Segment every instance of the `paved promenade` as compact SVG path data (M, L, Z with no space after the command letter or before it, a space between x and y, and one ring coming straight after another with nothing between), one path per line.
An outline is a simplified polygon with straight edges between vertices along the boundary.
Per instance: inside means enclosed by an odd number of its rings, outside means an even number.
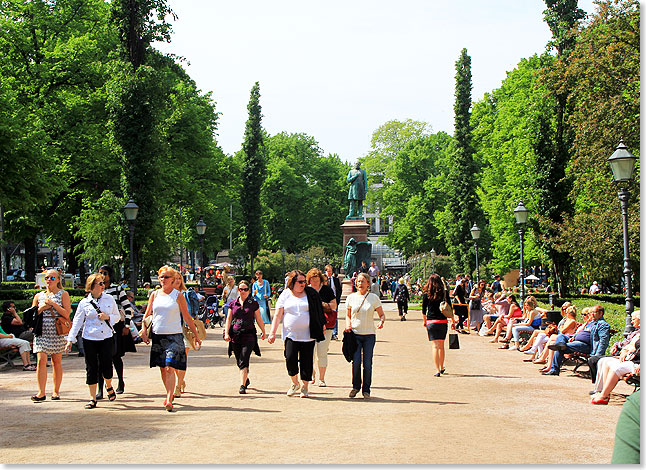
M309 400L284 395L289 386L280 339L272 346L261 340L262 357L252 356L248 395L238 395L239 378L233 357L228 359L220 328L210 331L201 351L189 353L186 394L177 400L173 414L163 410L163 390L158 369L148 368L149 345L138 346L140 352L126 355L126 390L115 402L101 401L95 410L82 409L88 400L83 359L73 355L62 358L65 372L60 401L51 401L51 367L46 402L34 404L28 398L35 393L35 373L17 369L0 372L0 395L3 423L1 443L4 464L154 464L158 463L213 464L483 464L487 463L538 464L564 463L561 455L567 455L567 463L602 464L610 463L616 424L624 399L615 393L609 406L589 405L590 380L571 374L571 366L558 377L539 375L537 366L523 362L521 352L500 350L478 335L460 335L461 350L447 350L446 375L434 378L429 345L419 312L411 311L407 322L400 322L393 304L385 304L387 317L384 329L379 331L375 350L372 400L348 399L351 384L351 367L341 355L341 342L332 342L326 388L312 386ZM626 394L633 390L621 381L615 392Z

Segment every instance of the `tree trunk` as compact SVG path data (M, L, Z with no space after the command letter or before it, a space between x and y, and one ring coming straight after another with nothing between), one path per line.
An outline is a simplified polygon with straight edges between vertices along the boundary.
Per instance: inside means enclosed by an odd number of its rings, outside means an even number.
M27 238L23 241L25 250L25 281L35 282L36 268L36 238L32 236Z

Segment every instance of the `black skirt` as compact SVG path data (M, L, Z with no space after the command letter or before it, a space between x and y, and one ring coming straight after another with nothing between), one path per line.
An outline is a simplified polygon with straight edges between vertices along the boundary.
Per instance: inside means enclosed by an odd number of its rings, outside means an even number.
M448 327L448 323L431 323L426 325L429 341L438 340L445 340L447 335Z
M115 324L113 328L115 333L114 336L114 352L113 356L119 357L123 357L126 352L137 352L135 344L130 331L125 335L122 334L123 328L125 327L125 323L122 321L120 321Z

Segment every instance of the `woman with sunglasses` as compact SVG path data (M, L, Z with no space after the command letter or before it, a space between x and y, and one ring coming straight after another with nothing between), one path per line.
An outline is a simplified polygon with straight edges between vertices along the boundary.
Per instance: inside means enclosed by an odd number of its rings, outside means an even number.
M46 399L45 393L47 378L47 357L51 356L53 373L54 391L51 400L60 400L60 388L63 374L62 365L62 355L66 346L66 339L64 335L59 336L56 331L55 318L62 317L69 321L71 310L71 303L69 294L62 287L60 273L56 270L52 269L45 272L46 290L35 295L32 302L32 306L38 306L37 315L41 316L34 331L33 351L37 356L37 369L38 393L30 398L37 403Z
M112 267L108 265L103 265L98 269L98 273L104 276L105 288L105 294L113 296L120 314L120 319L114 326L114 338L113 361L114 369L118 378L118 384L116 390L116 394L122 394L125 390L123 357L126 352L136 352L136 348L130 330L129 326L134 313L126 292L121 285L118 284ZM99 374L98 385L97 399L103 399L103 379Z
M336 297L330 286L326 284L326 280L323 273L317 268L311 268L306 275L306 280L308 285L317 291L321 300L323 311L326 318L326 322L324 334L325 340L317 343L314 352L314 364L318 366L319 379L318 386L325 387L325 375L328 363L328 351L332 336L333 330L337 320L337 310Z
M178 272L171 267L165 265L158 270L158 277L162 288L153 292L149 299L143 321L149 316L152 316L152 338L148 338L147 328L142 326L141 335L144 342L148 343L152 339L152 345L150 353L150 367L160 367L161 376L166 392L166 398L163 404L168 413L172 411L176 378L175 369L186 370L187 359L181 320L185 321L195 336L195 343L198 348L201 344L195 325L188 311L186 300L174 286Z
M250 382L248 377L249 371L249 362L252 351L260 357L260 351L257 339L257 333L254 324L254 319L261 330L261 339L265 340L265 326L261 314L258 302L250 294L250 284L245 280L241 280L237 289L239 297L228 303L229 313L226 318L224 340L229 342L228 355L234 354L240 373L241 384L239 390L239 394L245 394Z
M96 396L98 379L99 375L104 379L109 400L114 401L117 397L112 385L113 371L112 367L113 337L113 327L120 319L120 313L112 296L105 294L105 284L103 275L96 273L90 275L86 280L85 291L88 295L80 301L74 317L73 325L67 337L66 353L70 351L72 344L76 342L78 333L83 327L82 336L86 369L86 383L89 387L90 401L85 405L85 409L94 409L97 404Z
M280 322L283 321L282 336L284 343L287 370L292 382L286 396L293 396L300 391L300 398L309 398L308 385L312 378L315 341L324 341L325 337L324 332L326 320L324 315L320 297L316 290L306 285L306 276L301 270L293 270L289 275L286 289L282 292L276 303L276 310L268 340L269 345L274 343L277 329ZM302 386L298 382L299 366Z

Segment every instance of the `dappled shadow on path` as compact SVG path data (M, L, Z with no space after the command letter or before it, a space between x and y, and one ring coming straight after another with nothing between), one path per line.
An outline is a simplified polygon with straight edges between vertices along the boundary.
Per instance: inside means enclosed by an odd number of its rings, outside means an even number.
M448 378L454 377L471 378L492 378L513 379L520 379L520 376L503 376L499 375L477 374L459 374L454 373L450 374L446 374L441 377Z

